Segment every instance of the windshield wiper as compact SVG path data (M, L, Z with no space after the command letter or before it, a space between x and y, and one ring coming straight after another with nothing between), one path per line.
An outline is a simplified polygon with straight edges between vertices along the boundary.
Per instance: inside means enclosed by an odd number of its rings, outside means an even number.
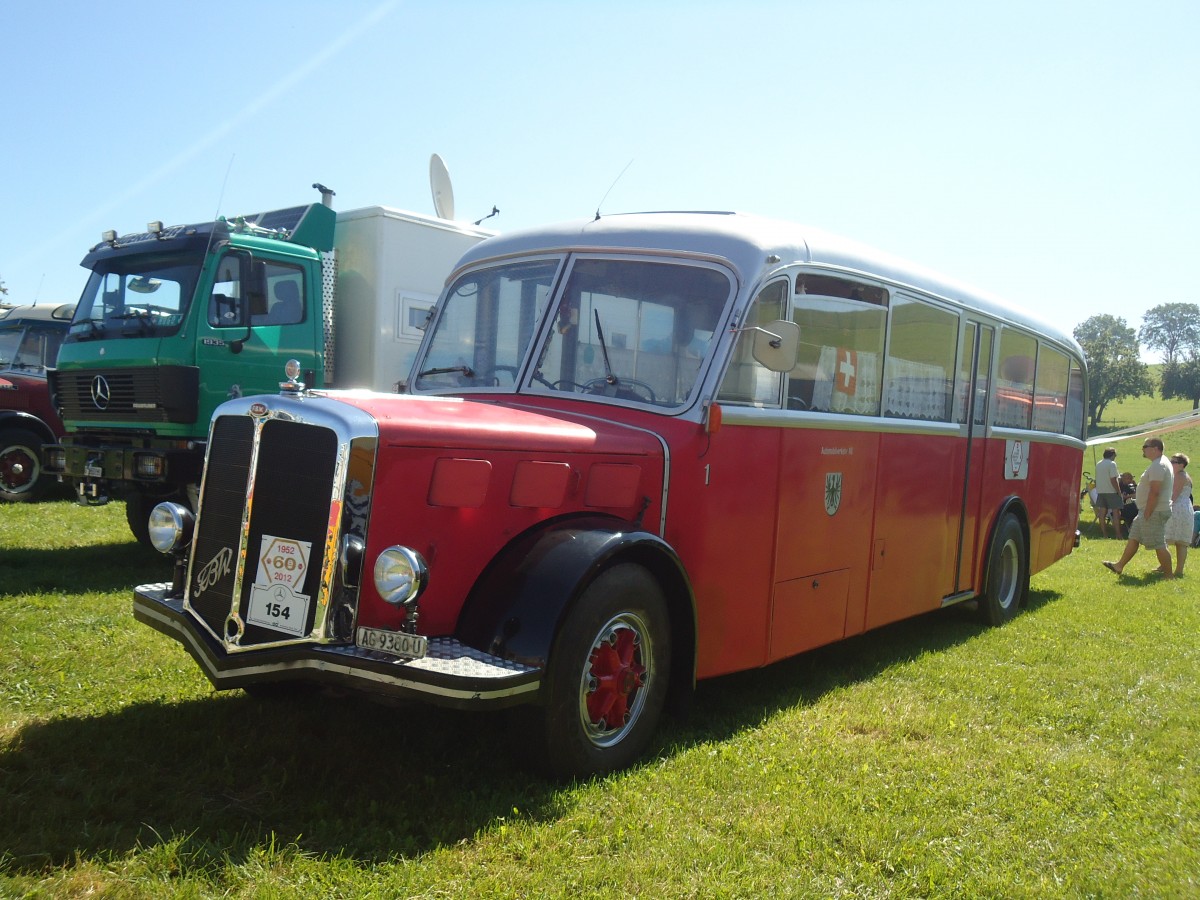
M427 369L418 373L418 377L455 373L459 373L468 378L473 378L475 375L474 370L469 367L465 366L444 367Z
M111 316L110 319L115 320L126 320L135 319L138 321L139 329L153 331L153 326L150 313L144 310L134 310Z
M594 310L597 335L601 347L605 373L605 382L610 385L618 385L619 381L612 371L605 339L603 333L598 309Z

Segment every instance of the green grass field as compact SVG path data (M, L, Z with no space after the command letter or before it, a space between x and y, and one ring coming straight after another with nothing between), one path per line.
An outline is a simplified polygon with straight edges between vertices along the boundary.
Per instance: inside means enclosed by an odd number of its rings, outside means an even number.
M1140 575L1154 566L1147 551L1121 583L1099 565L1118 551L1085 516L1082 547L1034 579L1029 609L1003 629L984 629L964 606L912 620L761 670L703 683L687 721L668 721L643 765L575 786L548 784L525 771L519 723L511 717L385 706L342 696L262 703L238 691L216 695L180 646L133 621L131 586L168 576L165 562L129 540L120 503L90 510L59 502L0 510L0 896L91 897L1065 897L1200 897L1200 550L1186 579L1167 583ZM1200 428L1167 438L1167 448L1200 447Z

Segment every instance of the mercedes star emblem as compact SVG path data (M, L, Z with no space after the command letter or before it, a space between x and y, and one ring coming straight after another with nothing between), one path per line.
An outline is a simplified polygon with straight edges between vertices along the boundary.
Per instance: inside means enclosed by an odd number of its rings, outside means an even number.
M100 410L104 410L108 407L111 397L111 390L107 380L102 376L98 375L92 380L91 387L91 398L96 408Z

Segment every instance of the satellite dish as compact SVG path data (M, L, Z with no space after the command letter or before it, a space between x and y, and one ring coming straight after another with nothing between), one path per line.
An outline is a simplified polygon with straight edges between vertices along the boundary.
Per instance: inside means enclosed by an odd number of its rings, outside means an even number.
M454 220L454 202L452 185L448 170L440 156L434 152L430 160L430 182L434 207L437 215L441 218L449 220Z

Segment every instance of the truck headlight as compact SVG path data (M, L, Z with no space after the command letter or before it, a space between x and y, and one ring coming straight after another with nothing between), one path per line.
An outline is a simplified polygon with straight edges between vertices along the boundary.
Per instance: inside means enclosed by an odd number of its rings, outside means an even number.
M50 472L64 472L66 468L66 451L60 447L54 447L45 451L45 455L44 462L46 470Z
M165 461L162 457L156 454L134 453L134 467L136 476L143 478L160 478L164 475Z
M178 503L164 502L155 506L149 515L148 526L149 537L153 546L162 553L167 554L183 549L191 543L194 523L194 517L190 509Z
M386 602L398 606L407 605L415 601L426 585L428 578L428 567L422 556L416 551L406 547L394 545L381 552L374 565L374 581L379 594Z

